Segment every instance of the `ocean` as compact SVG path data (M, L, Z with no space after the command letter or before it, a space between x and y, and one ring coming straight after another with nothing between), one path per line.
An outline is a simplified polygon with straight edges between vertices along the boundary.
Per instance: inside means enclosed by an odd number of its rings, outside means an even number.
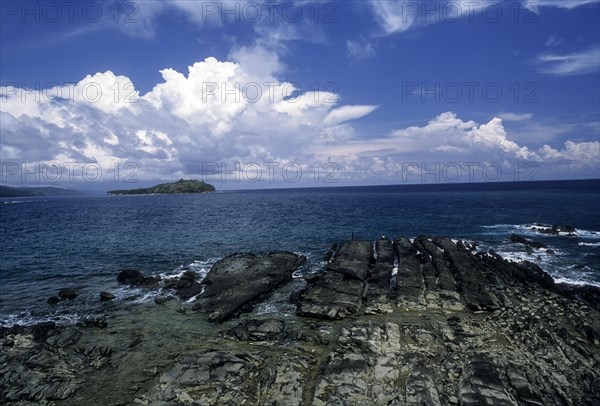
M399 236L413 238L420 235L444 236L479 243L479 250L492 249L509 259L534 261L560 282L600 285L600 180L471 184L444 184L240 191L195 195L99 196L17 198L0 198L0 325L26 324L50 319L60 323L71 323L87 315L105 311L97 295L102 290L112 292L123 305L152 303L154 293L120 286L115 278L122 268L135 268L149 275L174 275L193 269L201 278L220 257L237 252L264 252L286 250L304 254L308 259L296 276L322 269L324 255L331 245L353 238L375 240L384 235L392 239ZM45 301L64 287L76 288L79 297L52 307ZM573 234L547 235L533 230L538 224L572 226L578 230ZM524 246L510 241L511 232L549 246L528 255Z

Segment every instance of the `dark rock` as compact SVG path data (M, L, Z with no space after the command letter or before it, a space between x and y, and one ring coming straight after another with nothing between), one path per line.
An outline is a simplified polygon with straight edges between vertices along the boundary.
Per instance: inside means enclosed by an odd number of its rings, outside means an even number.
M192 271L186 271L180 278L177 282L175 286L177 296L182 300L188 300L193 297L201 293L202 289L202 285L196 281L196 274Z
M135 285L139 284L145 277L140 271L132 269L125 269L120 272L117 276L117 282L124 284Z
M539 242L534 241L530 241L529 246L530 246L535 249L548 248L546 244Z
M296 304L297 304L301 297L304 293L305 292L304 289L302 290L293 291L289 296L288 299L289 303Z
M553 290L555 286L553 278L545 272L537 265L528 261L526 261L516 266L522 273L521 278L525 281L534 282L547 289Z
M560 232L569 233L576 233L577 229L576 228L569 225L565 225L560 227Z
M398 259L397 288L398 304L413 306L421 304L424 299L422 294L424 289L423 277L421 273L421 265L418 256L418 252L409 240L403 237L394 240L394 246Z
M54 305L59 303L60 302L60 298L57 296L52 296L48 298L47 303L51 305Z
M369 274L370 266L374 261L373 252L373 247L371 241L350 241L342 244L339 248L334 259L327 265L327 269L333 271L341 273L350 278L365 280Z
M500 304L498 299L490 288L490 282L487 274L482 267L478 259L467 250L462 243L454 244L449 238L437 238L433 240L438 246L442 248L458 284L467 306L473 310L485 309L490 310L494 310L499 308Z
M82 320L79 324L85 327L106 328L108 325L106 318L102 316L91 316Z
M507 373L511 386L515 389L518 399L522 403L536 405L542 405L544 404L541 398L541 394L539 392L527 379L515 366L509 366L507 369Z
M109 301L115 299L115 295L109 292L103 291L99 294L101 302L102 301Z
M287 252L279 252L261 256L257 256L250 254L237 254L223 258L213 265L202 283L205 288L194 304L193 309L209 314L209 321L222 322L232 317L242 309L245 305L250 304L270 293L281 284L292 280L292 273L304 262L305 258L296 254Z
M64 300L65 299L72 300L76 298L77 294L75 290L71 288L63 288L65 289L61 289L58 293L59 298Z
M589 285L573 285L561 283L558 283L553 285L553 290L558 293L564 296L574 298L585 300L591 304L596 306L600 305L600 287Z
M160 295L162 296L157 296L154 298L154 302L157 304L163 304L169 299L165 296Z
M39 323L32 327L32 332L34 341L41 342L45 341L48 336L50 332L56 328L56 323L48 321L50 322L45 322Z
M440 401L437 387L435 383L435 376L432 368L415 368L410 374L406 383L406 395L408 404L421 405L441 406L443 404Z
M46 344L52 346L63 348L74 344L79 341L79 340L82 335L81 331L77 328L66 328L55 334L51 336L46 340Z
M550 249L547 249L546 252L547 253L551 255L555 255L556 254L554 250Z
M183 274L177 282L177 283L175 287L177 290L182 289L189 288L195 281L195 277L196 279L195 273L192 271L187 271L183 273Z
M484 357L477 357L466 365L459 386L459 396L461 406L497 405L500 406L518 406L517 402L511 394L506 386L506 382L502 379L498 366L488 359Z
M522 244L527 245L529 244L529 240L519 235L513 233L510 237L511 242L518 243Z
M250 319L239 323L227 333L233 336L238 340L251 341L277 340L283 338L284 338L285 324L283 321L276 319Z
M325 254L324 259L325 262L329 262L332 259L336 252L338 248L338 246L337 244L333 244L328 252Z
M362 300L366 295L368 285L363 281L368 277L371 270L371 265L374 261L372 244L368 241L349 241L343 243L339 248L334 258L327 266L325 272L316 274L307 280L308 286L299 299L296 311L298 315L328 319L340 319L358 312L362 305ZM390 251L391 245L381 243L382 248L382 265L385 261L385 256L390 254L393 262L393 251ZM388 271L383 265L377 270L377 275L385 275ZM389 275L385 286L389 289Z
M150 289L154 289L157 288L160 280L158 277L148 276L150 277L145 277L135 285L142 288Z
M518 243L525 245L526 245L526 249L528 253L529 253L533 252L532 248L535 249L548 248L547 245L541 242L532 241L525 238L519 235L513 233L510 238L511 242Z
M351 314L356 314L361 307L363 298L366 292L366 284L362 281L352 278L348 279L345 275L334 271L328 271L320 274L318 279L308 285L305 291L301 296L298 302L296 311L298 315L303 316L314 317L326 319L341 319Z

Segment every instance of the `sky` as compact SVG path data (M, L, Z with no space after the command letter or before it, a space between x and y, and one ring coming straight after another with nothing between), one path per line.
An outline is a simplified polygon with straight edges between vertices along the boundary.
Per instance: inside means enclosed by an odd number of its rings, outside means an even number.
M600 0L482 0L247 1L164 0L160 1L0 1L0 184L68 187L99 190L132 188L185 178L202 179L222 189L512 181L600 178Z

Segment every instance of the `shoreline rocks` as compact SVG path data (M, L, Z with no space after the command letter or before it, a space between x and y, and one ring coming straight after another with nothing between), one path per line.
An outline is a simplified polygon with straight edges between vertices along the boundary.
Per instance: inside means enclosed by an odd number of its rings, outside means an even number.
M412 241L403 237L374 241L348 241L332 246L322 270L293 281L292 276L305 259L294 253L238 254L218 260L201 282L192 271L164 283L174 296L159 295L161 304L133 306L127 311L116 311L111 320L95 316L76 326L62 326L50 322L28 327L0 328L0 403L9 405L34 404L72 405L77 404L193 405L201 404L359 405L537 405L554 404L591 405L600 403L600 289L558 284L535 263L513 263L492 252L477 252L474 247L442 237L420 237ZM295 304L288 313L261 312L257 303L291 297ZM148 277L138 272L128 272L121 278L135 286ZM200 290L192 304L177 304L174 295L187 298L186 289L195 291Z
M242 311L250 311L254 301L270 293L281 284L291 281L293 272L305 261L304 257L286 251L259 256L252 254L236 254L225 257L214 264L202 282L204 289L197 298L193 306L193 310L209 314L208 321L221 323Z

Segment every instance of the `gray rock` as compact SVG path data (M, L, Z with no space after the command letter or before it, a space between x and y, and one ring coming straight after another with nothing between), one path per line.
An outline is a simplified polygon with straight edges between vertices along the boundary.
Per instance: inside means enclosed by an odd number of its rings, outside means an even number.
M101 302L102 301L108 301L113 300L115 299L115 295L109 292L103 291L99 294Z
M77 296L77 294L75 290L71 288L66 288L59 290L58 295L59 298L65 300L63 299L71 300L75 299Z
M459 385L459 390L460 404L466 406L492 405L505 406L517 406L518 403L508 390L505 380L501 377L498 366L492 361L484 356L478 356L467 364L463 372L463 376Z
M279 285L292 279L292 273L304 262L305 258L294 253L280 252L261 256L257 256L250 254L238 254L226 257L214 264L203 281L204 291L196 300L193 309L204 313L209 313L208 321L222 322L232 317L237 313L241 311L244 306L250 305L255 301L273 291Z

